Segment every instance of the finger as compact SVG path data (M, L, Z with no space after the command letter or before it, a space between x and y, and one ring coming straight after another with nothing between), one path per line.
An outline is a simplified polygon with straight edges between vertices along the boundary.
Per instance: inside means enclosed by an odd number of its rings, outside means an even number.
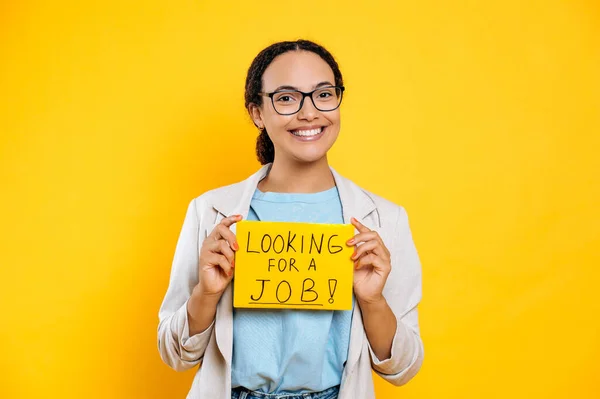
M363 224L353 217L351 219L351 223L356 227L358 231L362 233L365 232L372 231L367 227L363 225Z
M219 239L221 240L215 241L214 240L209 249L210 251L215 253L224 255L227 259L229 263L233 264L234 259L235 255L233 251L230 247L228 243L223 239Z
M207 257L207 262L214 267L219 267L226 276L231 277L233 272L231 265L225 256L221 254L212 252Z
M353 224L357 229L360 233L373 232L377 233L377 238L385 248L385 245L382 240L377 231L373 230L370 229L354 218L350 218L353 223Z
M380 274L384 274L390 270L386 269L384 261L378 256L372 253L370 253L363 256L354 262L355 269L360 269L364 267L372 266L375 272L377 272Z
M229 244L236 252L239 248L235 235L230 229L230 226L237 221L241 220L241 216L232 222L231 222L230 218L226 218L220 223L216 225L211 234L215 240L225 239Z
M352 260L356 260L368 252L371 252L376 254L380 254L380 246L378 242L374 240L372 240L356 247L355 251L352 256L351 258Z
M355 269L360 269L367 266L375 266L374 263L377 262L377 257L374 253L370 253L361 257L357 260L354 263Z
M355 245L361 242L365 242L374 240L378 240L379 236L377 232L373 231L367 231L369 232L360 233L356 235L349 240L347 242L348 245Z
M240 214L236 215L233 215L222 219L220 223L221 224L228 228L235 223L241 220L242 219L242 215L238 215Z

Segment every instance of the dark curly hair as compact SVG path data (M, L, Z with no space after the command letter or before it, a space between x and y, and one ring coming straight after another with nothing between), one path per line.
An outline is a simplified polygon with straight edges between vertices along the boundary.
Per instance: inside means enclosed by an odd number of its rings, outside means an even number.
M335 85L342 86L343 82L342 76L337 63L331 53L322 46L311 41L299 39L301 40L277 42L264 49L255 57L248 70L245 86L245 107L250 113L249 104L255 104L258 106L262 106L262 98L258 93L262 91L262 78L264 73L267 68L276 57L290 51L307 51L312 52L318 55L330 66L333 71L335 80ZM274 145L267 133L265 127L258 136L256 144L256 152L259 162L263 165L274 161Z

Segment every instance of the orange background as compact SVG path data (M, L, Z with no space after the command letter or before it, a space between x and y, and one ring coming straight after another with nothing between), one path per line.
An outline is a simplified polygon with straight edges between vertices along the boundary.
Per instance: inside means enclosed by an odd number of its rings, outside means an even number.
M599 398L600 183L600 7L596 1L406 1L361 3L309 1L291 4L275 1L228 3L213 1L127 1L79 2L6 1L0 4L0 160L2 236L0 242L0 398L183 398L195 372L176 373L161 362L156 345L157 312L166 289L176 240L190 199L211 188L241 180L259 168L253 152L256 132L243 107L244 74L256 53L274 41L304 37L323 43L338 59L348 88L342 109L342 132L329 157L334 168L360 185L406 207L423 265L424 297L419 311L426 358L420 374L405 387L395 388L376 377L377 398Z

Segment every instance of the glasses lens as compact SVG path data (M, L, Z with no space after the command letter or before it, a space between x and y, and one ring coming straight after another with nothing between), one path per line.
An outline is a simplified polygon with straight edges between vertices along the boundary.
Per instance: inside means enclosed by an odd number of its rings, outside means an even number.
M273 103L276 111L281 114L292 114L298 111L302 100L302 94L298 92L290 91L282 91L276 92L273 96Z
M334 109L338 107L340 103L342 96L342 92L340 88L336 87L325 87L315 91L312 96L315 104L316 108L322 111L329 111Z

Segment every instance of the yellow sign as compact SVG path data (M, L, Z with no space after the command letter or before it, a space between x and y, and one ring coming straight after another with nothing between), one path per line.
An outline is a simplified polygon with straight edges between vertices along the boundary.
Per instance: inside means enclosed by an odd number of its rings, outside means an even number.
M329 310L350 310L352 306L353 264L351 258L354 248L346 245L346 241L354 236L354 226L350 224L330 224L283 222L241 221L236 224L236 232L239 248L235 255L234 296L234 308L287 308Z

